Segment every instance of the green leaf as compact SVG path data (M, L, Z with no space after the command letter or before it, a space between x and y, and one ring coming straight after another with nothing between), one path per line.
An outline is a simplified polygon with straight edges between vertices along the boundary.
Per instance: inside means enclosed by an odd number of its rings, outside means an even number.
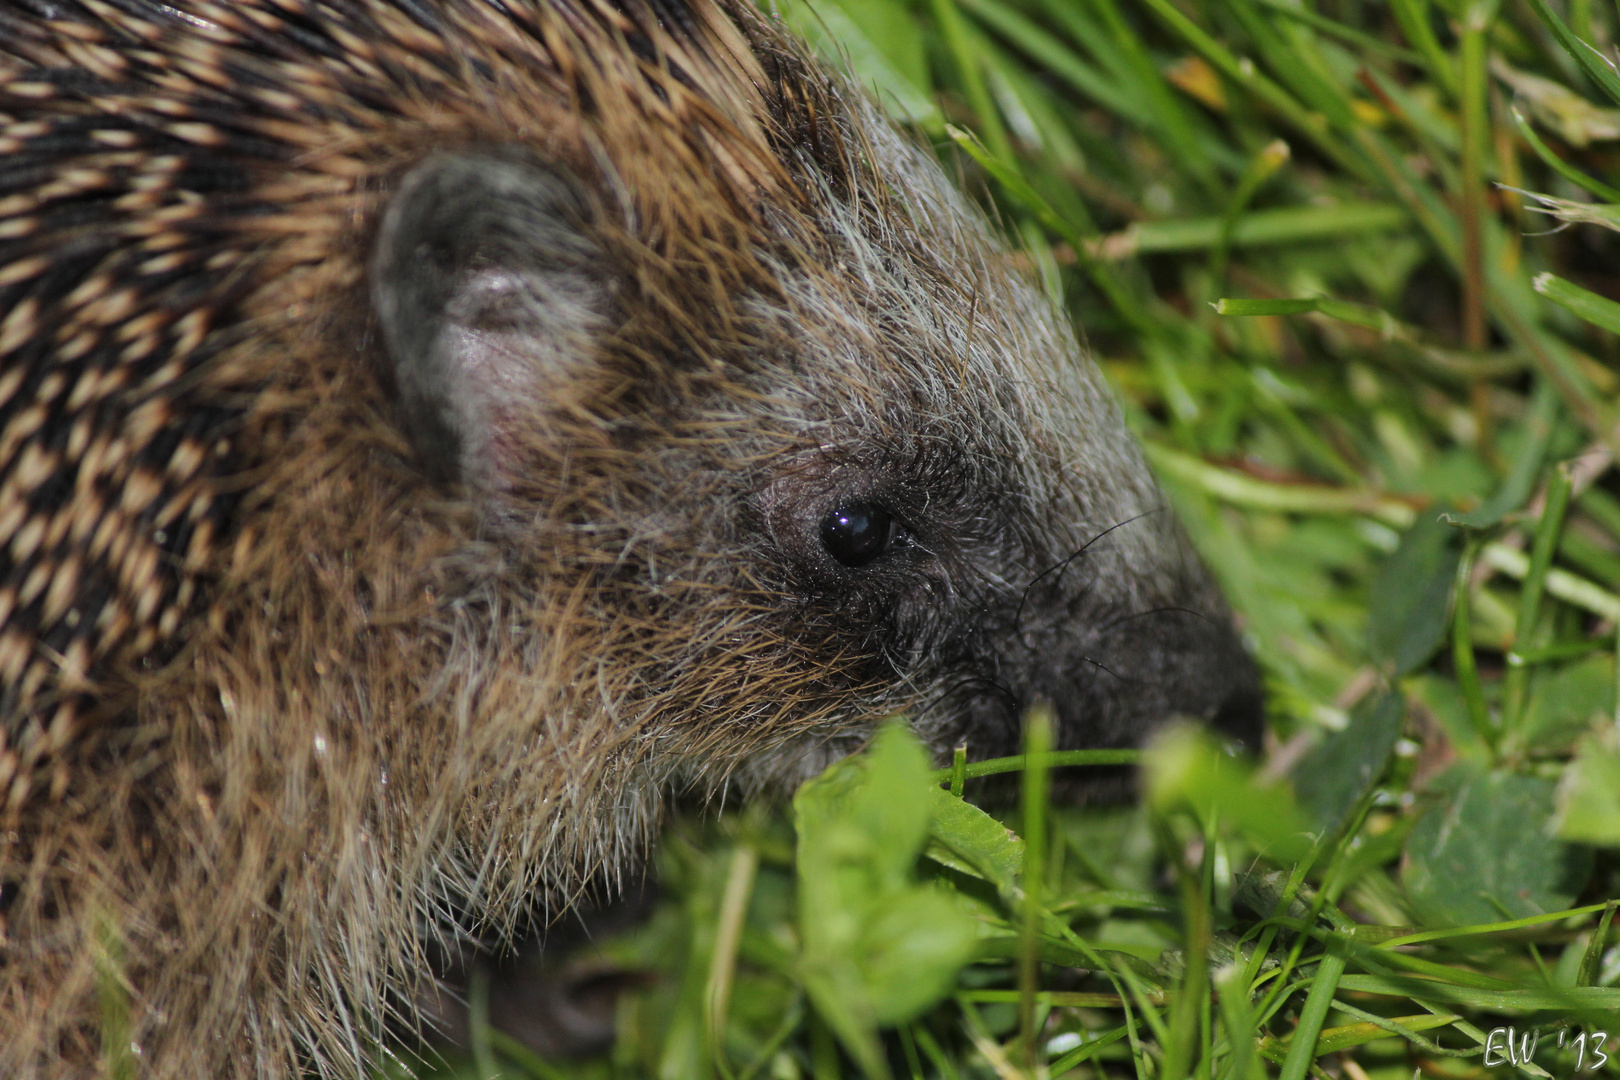
M1148 749L1145 765L1146 787L1150 803L1160 811L1188 806L1206 822L1217 814L1220 821L1235 826L1276 859L1301 858L1309 847L1309 824L1295 804L1286 786L1262 785L1254 779L1250 768L1222 750L1205 731L1184 725L1175 725L1158 735Z
M1329 298L1285 298L1263 299L1223 298L1211 304L1216 313L1223 316L1247 317L1260 316L1280 316L1316 313L1378 331L1386 336L1392 336L1399 328L1398 323L1382 309Z
M1004 898L1019 896L1017 878L1022 871L1024 844L1011 830L979 808L934 786L932 803L933 819L929 844L925 854L944 865L969 872L990 882Z
M1595 738L1584 739L1574 760L1568 766L1558 787L1556 833L1563 839L1607 846L1620 846L1620 754L1608 742Z
M1620 81L1608 59L1591 46L1580 40L1551 9L1545 0L1529 0L1531 6L1569 54L1593 80L1616 102L1620 104Z
M1404 698L1396 691L1386 690L1366 695L1352 712L1347 726L1321 740L1293 769L1293 781L1299 802L1325 831L1336 830L1354 805L1379 777L1399 735L1404 711Z
M1539 380L1531 394L1529 411L1522 429L1524 439L1512 455L1513 467L1498 489L1480 506L1466 514L1444 513L1443 518L1453 524L1475 529L1484 529L1496 525L1508 514L1521 508L1529 499L1536 481L1541 475L1542 465L1558 416L1560 405L1557 392L1549 380Z
M1150 122L1150 112L1143 104L1124 92L1103 73L1091 65L1061 41L1024 16L1007 6L987 0L964 0L963 6L1010 43L1039 62L1041 72L1051 78L1062 80L1083 96L1092 99L1135 124L1144 125Z
M1319 962L1317 974L1312 982L1282 1068L1279 1074L1280 1080L1302 1080L1318 1052L1317 1040L1346 967L1349 945L1339 938L1330 942L1326 953Z
M1539 158L1562 177L1612 203L1620 202L1620 191L1582 172L1554 154L1531 128L1517 108L1510 108L1510 113L1519 132ZM1561 135L1574 146L1582 144L1571 139L1571 135L1585 135L1585 120L1591 115L1584 110L1591 109L1590 105L1574 95L1569 95L1586 108L1577 108L1577 119L1566 127L1561 125ZM1552 197L1532 193L1532 197L1545 203L1553 201ZM1546 80L1535 79L1539 83L1546 82L1551 86L1558 86Z
M1315 312L1319 310L1319 300L1312 298L1284 298L1262 299L1223 298L1212 305L1216 313L1225 316L1280 316Z
M928 835L937 789L923 747L903 724L894 722L881 729L866 756L840 762L800 788L793 802L799 836L798 873L802 979L815 1008L869 1078L889 1076L877 1034L878 1026L910 1020L950 991L957 971L974 955L976 926L938 886L916 881L915 863Z
M1422 668L1439 648L1448 626L1448 600L1459 557L1457 530L1444 523L1436 512L1421 516L1403 536L1400 544L1375 575L1368 610L1367 636L1369 656L1392 677L1400 677Z
M1535 291L1547 297L1586 321L1612 333L1620 333L1620 305L1552 274L1544 272L1532 279Z
M1554 784L1549 779L1461 764L1441 779L1446 797L1422 816L1407 840L1403 879L1410 902L1427 924L1457 926L1538 915L1568 908L1591 870L1590 851L1549 837L1554 808Z
M1228 239L1233 248L1289 244L1378 233L1392 234L1410 221L1403 209L1387 203L1345 202L1330 206L1291 206L1253 210L1243 213L1232 226ZM1136 222L1108 238L1106 252L1113 256L1198 250L1213 247L1222 240L1226 224L1222 216ZM1318 308L1303 307L1282 311L1225 311L1221 314L1291 314ZM1283 300L1249 300L1241 303L1268 304L1318 303L1314 300ZM1323 299L1321 303L1355 309L1363 306Z
M1615 661L1612 655L1598 653L1580 661L1555 667L1538 668L1531 677L1529 698L1523 719L1525 744L1542 752L1566 751L1577 736L1597 724L1612 718L1615 698Z

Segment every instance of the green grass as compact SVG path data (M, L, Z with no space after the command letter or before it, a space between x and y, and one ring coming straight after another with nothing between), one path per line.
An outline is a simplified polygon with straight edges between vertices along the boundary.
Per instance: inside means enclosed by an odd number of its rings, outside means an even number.
M1615 1029L1601 1073L1620 1073L1620 957L1609 928L1620 832L1616 619L1620 619L1620 480L1614 472L1620 281L1620 79L1605 63L1620 32L1612 5L1344 0L820 0L819 18L796 0L778 0L783 15L918 131L1005 223L1047 289L1075 314L1189 530L1230 596L1266 673L1271 711L1268 762L1258 774L1183 732L1150 749L1142 805L1078 810L1045 805L1045 759L1025 776L1026 807L1005 819L1030 845L943 788L897 735L869 764L846 766L800 794L793 819L758 809L677 827L662 855L663 908L639 934L600 945L605 955L654 975L649 989L621 999L619 1044L599 1062L538 1063L496 1039L455 1075L693 1078L1123 1076L1180 1078L1574 1075L1593 1066L1592 1032ZM1534 1067L1485 1066L1483 1045L1505 1027L1542 1033Z

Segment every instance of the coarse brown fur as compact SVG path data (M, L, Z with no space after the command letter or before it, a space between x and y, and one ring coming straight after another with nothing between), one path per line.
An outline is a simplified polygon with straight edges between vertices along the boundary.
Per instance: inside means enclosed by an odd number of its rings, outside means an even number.
M1041 697L1058 703L1065 745L1126 744L1173 711L1253 734L1257 690L1217 594L1176 530L1093 367L929 159L751 9L699 0L0 0L0 1032L0 1075L35 1078L103 1067L126 1056L151 1077L354 1075L419 991L428 941L451 934L497 939L538 907L560 910L587 881L636 865L670 791L789 784L861 744L876 719L904 710L937 751L965 737L978 753L1010 750L1022 708ZM516 241L498 226L441 279L427 263L463 241L468 217L434 225L462 178L514 194ZM906 529L871 565L843 566L822 548L821 522L850 500L889 511ZM445 283L432 343L414 340L415 300Z

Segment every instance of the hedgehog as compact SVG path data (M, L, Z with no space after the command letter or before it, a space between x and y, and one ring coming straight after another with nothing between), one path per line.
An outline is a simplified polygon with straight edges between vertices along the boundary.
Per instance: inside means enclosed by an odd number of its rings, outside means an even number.
M1169 716L1186 716L1252 742L1262 718L1258 676L1216 586L1171 516L1100 375L1056 310L936 161L772 20L738 0L0 0L0 1033L0 1075L33 1078L130 1068L150 1077L359 1075L421 999L434 941L496 941L638 868L671 798L779 793L863 745L881 718L903 713L935 755L1014 753L1026 708L1050 702L1061 748L1135 745Z

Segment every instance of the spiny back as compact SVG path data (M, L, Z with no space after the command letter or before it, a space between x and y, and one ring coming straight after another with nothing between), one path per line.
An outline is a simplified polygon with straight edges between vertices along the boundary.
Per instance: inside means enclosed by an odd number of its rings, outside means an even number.
M278 383L298 375L243 353L255 320L330 318L319 304L282 310L298 272L325 268L324 287L340 290L363 273L357 225L374 190L434 141L527 140L584 169L608 169L646 218L642 232L672 260L706 262L722 297L744 268L717 265L764 195L791 202L793 188L769 150L766 92L789 128L814 126L818 88L789 51L778 52L794 88L766 75L736 27L705 5L574 1L534 7L493 2L443 6L400 0L259 0L174 6L150 2L41 4L17 0L0 4L0 531L0 797L14 808L94 716L120 712L103 690L108 674L138 658L148 666L166 656L230 536L231 509L272 447L261 415ZM810 139L787 132L809 146L835 135L830 122ZM704 235L716 241L705 251L676 250ZM51 774L59 795L68 775L60 763Z

